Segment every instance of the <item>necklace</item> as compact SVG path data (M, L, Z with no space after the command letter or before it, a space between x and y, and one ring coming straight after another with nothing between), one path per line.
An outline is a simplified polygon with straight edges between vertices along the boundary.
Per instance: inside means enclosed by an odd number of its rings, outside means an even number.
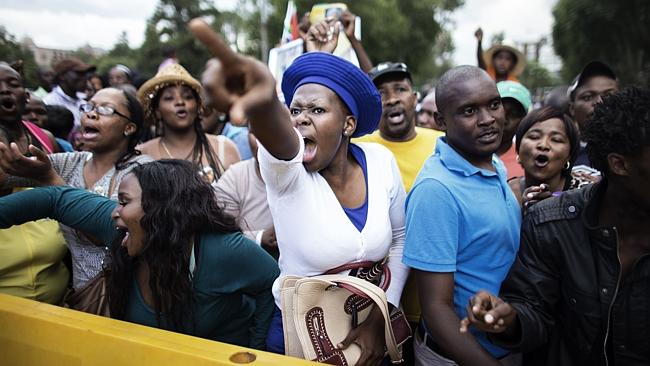
M162 137L159 141L165 152L170 159L176 159L171 153L170 151L162 139ZM192 152L191 150L187 155L185 159L182 160L186 160L191 156Z

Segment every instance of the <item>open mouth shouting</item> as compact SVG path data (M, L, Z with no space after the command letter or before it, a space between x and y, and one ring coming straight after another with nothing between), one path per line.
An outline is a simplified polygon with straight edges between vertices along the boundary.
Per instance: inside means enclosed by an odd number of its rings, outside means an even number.
M17 111L17 104L14 98L10 96L5 96L7 97L2 97L0 100L0 108L2 109L2 113L5 114L9 114L16 113Z
M180 119L182 119L186 118L189 114L187 110L183 108L184 109L179 109L175 111L175 115Z
M534 163L535 167L542 168L546 167L549 164L550 160L548 156L544 154L539 154L534 157Z
M308 137L303 137L305 147L303 155L303 163L309 163L314 160L317 150L317 145L315 141Z
M82 125L82 138L87 141L96 139L99 135L99 130L96 128L90 125Z
M389 123L394 125L403 123L405 120L405 113L404 109L400 107L395 107L397 108L392 108L385 111L384 116L385 120Z
M126 248L128 244L129 238L129 232L127 228L123 226L116 226L116 230L118 231L118 238L122 237L121 238L120 243L121 246Z

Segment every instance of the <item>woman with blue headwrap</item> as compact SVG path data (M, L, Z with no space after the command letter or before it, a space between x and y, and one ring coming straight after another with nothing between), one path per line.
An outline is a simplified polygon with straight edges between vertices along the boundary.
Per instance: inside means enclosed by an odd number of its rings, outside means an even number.
M233 53L219 37L200 21L193 21L189 26L222 62L221 84L210 90L219 110L229 111L233 122L248 121L252 131L260 143L258 158L274 222L280 255L279 262L281 273L273 288L276 304L280 305L280 283L283 276L314 276L345 264L363 261L380 261L387 257L393 280L385 293L389 302L397 307L408 270L401 262L404 239L404 204L405 194L395 160L388 150L377 144L351 144L349 139L370 133L377 128L382 108L379 94L367 75L350 63L338 57L322 52L308 53L297 58L284 74L281 86L287 108L277 98L275 81L266 67L258 61ZM383 318L377 309L373 309L369 317L336 346L343 349L354 342L363 350L358 364L376 365L384 356ZM283 353L282 321L278 313L271 326L266 349Z

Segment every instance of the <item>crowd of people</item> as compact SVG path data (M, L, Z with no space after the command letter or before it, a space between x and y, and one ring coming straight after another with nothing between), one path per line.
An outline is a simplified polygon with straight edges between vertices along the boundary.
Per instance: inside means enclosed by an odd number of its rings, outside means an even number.
M613 69L598 60L588 63L568 86L553 89L539 102L517 78L526 66L523 54L506 42L482 49L482 29L476 30L478 66L462 65L445 72L424 96L417 91L407 64L386 60L373 66L354 33L354 15L345 11L339 20L329 18L302 30L306 52L294 60L283 74L280 89L265 63L236 53L202 21L193 20L188 28L214 55L197 79L182 66L183 56L168 49L156 75L135 88L133 71L123 64L109 69L105 88L94 67L74 58L63 59L42 73L43 84L37 90L27 91L18 65L0 61L0 292L214 340L285 354L285 333L280 293L283 277L327 274L360 263L383 263L391 279L384 293L391 309L402 309L413 330L413 339L403 345L404 365L641 365L650 363L650 258L650 198L646 188L650 180L650 89L631 86L622 89ZM334 345L339 350L356 343L361 350L359 366L385 363L384 317L374 306L367 317ZM359 58L360 67L334 54L339 30L347 35Z

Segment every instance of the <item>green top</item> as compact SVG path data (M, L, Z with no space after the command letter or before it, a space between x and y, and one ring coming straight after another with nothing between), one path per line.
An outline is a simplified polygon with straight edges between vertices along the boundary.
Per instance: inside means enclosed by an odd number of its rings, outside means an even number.
M274 309L271 287L279 272L276 262L262 248L239 233L222 234L213 232L202 232L196 249L196 266L193 279L194 291L196 336L248 347L263 348L272 313ZM83 190L66 187L43 187L13 194L0 198L0 229L42 218L49 217L73 228L92 235L105 243L111 243L118 234L110 214L118 203L109 199ZM155 312L144 302L134 277L127 307L125 320L149 326L157 326Z

